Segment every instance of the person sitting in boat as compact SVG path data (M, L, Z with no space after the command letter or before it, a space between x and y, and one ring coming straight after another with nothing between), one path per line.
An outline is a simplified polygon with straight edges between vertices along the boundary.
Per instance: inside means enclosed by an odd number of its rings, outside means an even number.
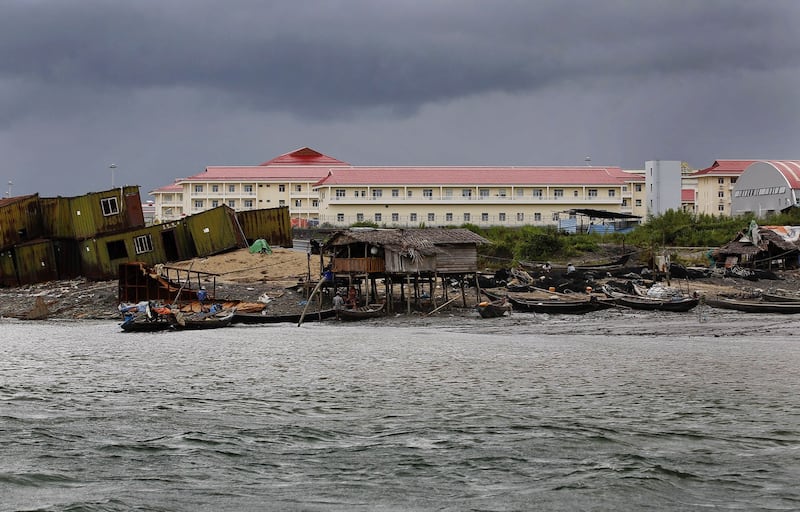
M572 263L568 263L566 271L568 275L573 273L576 272L576 268L575 267Z
M548 273L551 271L552 267L551 263L549 261L542 265L542 268L543 272Z
M202 304L203 303L207 300L208 296L207 291L202 285L199 290L197 292L197 297L198 301Z

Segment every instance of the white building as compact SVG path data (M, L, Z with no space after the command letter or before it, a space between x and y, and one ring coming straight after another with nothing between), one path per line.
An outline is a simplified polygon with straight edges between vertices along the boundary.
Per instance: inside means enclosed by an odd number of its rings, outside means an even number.
M780 212L790 207L799 205L800 193L800 161L794 160L771 160L767 161L756 161L747 166L736 182L733 189L732 208L734 216L751 212L761 217Z
M682 201L682 185L681 162L669 160L653 160L645 162L645 177L647 212L648 217L660 215L671 209L677 211L681 209Z

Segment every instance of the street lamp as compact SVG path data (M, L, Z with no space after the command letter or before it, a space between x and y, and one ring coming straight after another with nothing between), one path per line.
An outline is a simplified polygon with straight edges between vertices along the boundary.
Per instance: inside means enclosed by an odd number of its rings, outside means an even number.
M112 164L108 166L111 171L111 179L112 177L111 183L113 189L115 186L115 182L114 178L115 174L115 170L117 167L117 165L116 164Z
M8 187L7 191L6 196L10 198L11 196L11 191L13 184L13 183L10 179L8 182Z

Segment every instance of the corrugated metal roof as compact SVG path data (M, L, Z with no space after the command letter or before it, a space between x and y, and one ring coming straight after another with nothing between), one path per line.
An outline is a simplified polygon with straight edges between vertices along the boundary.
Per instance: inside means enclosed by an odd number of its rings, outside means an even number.
M13 204L26 199L36 196L36 194L30 194L32 195L18 196L7 198L0 198L0 207L7 206L5 205Z
M800 161L794 160L769 160L764 162L774 167L777 171L781 173L787 181L790 187L795 190L800 189Z
M461 185L465 186L496 185L590 186L595 185L620 185L632 180L630 174L624 172L618 167L587 167L367 167L360 167L343 170L332 169L328 175L317 183L315 187L345 185L399 186L410 185L414 186L427 185Z
M718 175L738 176L743 172L745 168L758 160L716 160L710 167L695 172L691 176Z

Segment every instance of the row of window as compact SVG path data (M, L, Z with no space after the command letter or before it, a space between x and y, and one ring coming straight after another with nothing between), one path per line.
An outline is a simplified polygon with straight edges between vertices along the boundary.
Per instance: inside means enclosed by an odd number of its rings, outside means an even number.
M465 189L461 189L461 197L468 198L473 197L474 189ZM383 197L383 189L371 189L371 194L372 198L379 198ZM434 189L422 189L422 197L430 198L434 198ZM346 189L335 189L335 197L340 198L344 198L348 195ZM478 197L487 198L491 196L489 189L478 189ZM532 197L543 197L544 189L532 189ZM564 197L564 189L552 189L553 197ZM598 197L599 193L598 189L587 189L587 197ZM355 190L353 196L356 197L366 197L366 190ZM454 197L454 191L451 189L444 189L444 198ZM401 196L400 189L391 189L391 197L397 198ZM525 189L517 189L515 193L515 197L525 197ZM507 197L506 189L499 189L496 195L498 197ZM616 189L607 189L608 197L616 197ZM406 197L414 197L414 190L407 190ZM579 197L579 190L573 190L573 197Z
M786 192L786 186L778 186L776 187L769 187L754 189L739 190L735 191L735 197L746 197L767 195L782 194Z
M254 192L254 185L250 184L241 185L243 193L250 194ZM205 190L205 184L194 184L194 193L203 193ZM221 186L217 184L209 185L209 190L213 193L219 193ZM227 184L227 191L230 193L235 193L237 185L233 184ZM299 184L295 184L293 190L297 192L303 192L303 185ZM278 192L286 192L286 184L278 184ZM263 186L261 183L259 187Z
M209 204L211 208L216 208L222 204L226 204L232 208L236 208L237 200L231 199L226 201L216 200L209 200ZM242 207L246 209L254 207L254 200L246 199L242 201ZM205 200L197 199L194 202L194 209L200 209L205 208ZM294 206L301 209L303 206L301 198L294 201ZM320 202L316 199L311 199L312 207L317 208ZM285 200L279 200L278 205L279 207L287 205L286 204Z
M400 222L400 213L390 213L390 219L385 219L382 213L375 213L371 220L379 223L388 220L392 222ZM538 212L528 215L528 219L537 222L542 222L542 214ZM410 213L408 216L408 222L420 222L421 216L416 213ZM463 213L458 221L469 222L473 220L471 213ZM444 222L453 222L455 219L454 213L444 213ZM437 222L437 215L434 213L427 213L426 220L429 222ZM524 213L520 212L516 214L516 222L524 222L526 217ZM365 213L356 213L356 222L362 222L366 220ZM487 222L491 219L489 213L482 213L479 218L483 222ZM497 220L501 222L507 221L507 213L498 213ZM561 216L559 212L553 212L551 215L551 220L556 221L560 220ZM337 213L337 222L345 222L345 215L342 213Z

